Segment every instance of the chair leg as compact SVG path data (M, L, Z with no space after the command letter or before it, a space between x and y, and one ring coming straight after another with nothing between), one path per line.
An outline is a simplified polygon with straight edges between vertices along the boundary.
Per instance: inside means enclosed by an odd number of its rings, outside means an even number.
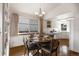
M51 56L51 53L49 53L49 56Z
M56 57L58 55L58 51L56 51Z
M44 51L42 50L41 49L42 53L41 52L42 56L44 55Z
M39 49L37 49L37 54L39 57Z
M24 57L26 54L26 49L25 47Z
M28 54L29 57L29 49L27 54Z
M57 53L56 51L56 55L57 57Z
M26 51L25 49L24 56L26 55Z
M45 56L45 51L43 51L43 55Z
M41 54L43 57L43 50L41 50Z

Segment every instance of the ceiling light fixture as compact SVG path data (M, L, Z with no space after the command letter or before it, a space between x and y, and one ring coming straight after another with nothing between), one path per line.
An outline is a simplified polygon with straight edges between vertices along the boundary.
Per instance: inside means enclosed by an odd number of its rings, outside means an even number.
M42 11L40 7L39 12L35 12L35 15L41 17L45 15L45 11Z

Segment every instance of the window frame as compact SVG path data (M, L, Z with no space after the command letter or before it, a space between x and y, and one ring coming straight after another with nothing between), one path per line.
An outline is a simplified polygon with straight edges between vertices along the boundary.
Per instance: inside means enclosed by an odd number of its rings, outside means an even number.
M20 32L20 24L22 23L18 22L18 33L23 33L34 32L38 32L39 31L38 26L40 24L37 23L33 24L32 24L29 22L33 20L34 21L35 20L35 23L37 21L38 22L38 20L36 19L29 19L26 18L26 20L28 20L28 23L25 24L29 24L26 26L28 27L28 31ZM32 25L36 25L37 24L37 30L33 31L31 31L30 27L30 23ZM20 20L20 19L19 18L19 20Z

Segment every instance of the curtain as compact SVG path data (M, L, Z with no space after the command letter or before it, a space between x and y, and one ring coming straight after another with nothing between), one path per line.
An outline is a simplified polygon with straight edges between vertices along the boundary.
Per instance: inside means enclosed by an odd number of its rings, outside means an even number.
M12 15L11 13L10 22L10 32L11 36L17 36L18 34L18 24L19 18L18 14L14 13Z

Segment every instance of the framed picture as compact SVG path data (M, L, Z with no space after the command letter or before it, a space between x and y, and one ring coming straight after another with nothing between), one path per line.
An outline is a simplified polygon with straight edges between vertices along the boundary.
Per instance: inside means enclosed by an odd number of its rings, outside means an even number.
M51 21L47 21L47 28L51 28Z
M67 24L61 24L61 30L63 31L67 31Z

